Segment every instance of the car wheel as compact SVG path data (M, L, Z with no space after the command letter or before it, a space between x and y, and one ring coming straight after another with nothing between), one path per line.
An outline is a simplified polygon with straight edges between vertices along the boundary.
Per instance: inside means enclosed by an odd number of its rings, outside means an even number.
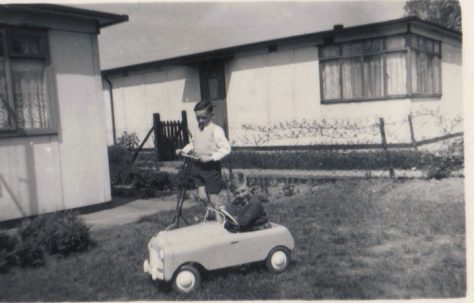
M190 265L185 265L180 268L177 272L174 278L173 283L173 288L176 292L184 294L188 294L193 292L200 288L201 282L201 277L199 272L194 266Z
M271 251L266 260L266 266L268 270L275 273L279 273L285 271L289 265L290 261L290 254L289 250L283 247L277 247Z

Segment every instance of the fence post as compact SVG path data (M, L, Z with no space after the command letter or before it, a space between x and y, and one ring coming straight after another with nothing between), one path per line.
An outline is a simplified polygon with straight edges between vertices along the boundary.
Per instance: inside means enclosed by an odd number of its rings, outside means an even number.
M182 121L182 129L184 142L184 146L185 145L189 143L189 141L188 124L186 111L183 110L181 113Z
M413 124L412 119L412 115L410 114L408 115L408 119L410 130L410 134L413 148L414 148L417 154L417 156L419 159L420 161L420 153L418 149L418 144L415 138Z
M390 153L388 149L385 131L384 124L384 120L381 116L381 118L379 118L380 125L380 129L382 140L382 146L385 151L389 168L390 177L395 177L395 175L391 159Z
M155 150L156 160L159 162L161 159L161 137L162 129L161 124L160 117L159 113L154 113L153 116L153 124L155 144Z

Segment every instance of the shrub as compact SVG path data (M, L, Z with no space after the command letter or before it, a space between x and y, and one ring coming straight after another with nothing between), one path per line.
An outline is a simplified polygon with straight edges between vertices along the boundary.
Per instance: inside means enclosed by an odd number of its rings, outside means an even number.
M139 147L139 142L140 142L136 133L129 133L125 131L122 134L118 139L117 137L117 144L121 146L127 148L125 149L131 150L135 149Z
M65 255L75 251L82 251L87 249L91 241L90 239L89 228L75 212L69 211L61 212L39 216L25 223L20 227L19 234L20 239L25 249L38 247L43 249L52 254L57 253Z
M169 173L155 171L151 170L136 168L135 167L130 170L130 183L134 189L146 191L145 192L148 196L152 196L155 191L170 191L174 190L175 186L175 181L171 178Z
M15 237L11 236L4 232L0 232L0 272L7 272L9 268L15 265L16 264L16 260L14 255L14 251L16 246L17 241Z
M15 248L14 254L17 264L22 267L38 267L44 265L45 261L44 260L44 256L42 248L37 246L33 242L27 241L19 240Z
M318 169L340 169L345 170L360 169L364 170L385 169L388 167L386 155L384 151L380 150L345 151L341 150L329 150L323 151L301 150L261 151L237 151L233 152L229 158L223 164L227 166L231 165L234 168L275 169L301 169L305 170ZM433 161L434 155L424 152L419 154L412 150L390 150L393 167L400 169L410 169L413 167L421 168L426 167Z
M435 156L433 160L427 168L426 173L428 179L441 179L449 177L453 171L463 168L464 164L464 143L463 138L457 138L457 140L449 141L446 143L445 148L441 150L437 156Z
M53 231L49 242L48 249L50 253L58 253L63 255L67 255L71 252L75 252L87 250L91 242L89 228L77 214L70 212L66 212L59 215L51 221L51 227Z
M131 152L124 147L120 145L115 145L108 148L109 157L109 166L111 183L112 185L121 184L127 184L130 182L132 171L132 162L133 156Z

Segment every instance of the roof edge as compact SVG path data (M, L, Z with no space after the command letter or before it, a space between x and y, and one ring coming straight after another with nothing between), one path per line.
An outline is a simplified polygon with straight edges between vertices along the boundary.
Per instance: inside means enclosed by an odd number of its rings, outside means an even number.
M65 16L74 17L82 19L93 19L97 20L100 28L101 28L128 21L130 16L126 15L122 15L111 13L68 6L55 4L4 4L3 7L8 8L23 10L30 10L38 11L46 13L52 13Z
M260 47L267 45L307 39L313 39L336 34L335 29L329 30L279 38L244 44L236 45L232 46L208 51L195 53L174 57L151 61L116 67L101 71L104 76L108 76L132 69L133 70L160 65L176 63L183 63L217 56L224 57L231 57L233 51L241 49L248 49ZM452 30L431 22L425 21L416 16L408 16L402 18L379 22L366 24L343 28L342 32L348 32L369 29L373 27L386 26L396 24L416 22L417 23L422 24L442 32L448 35L455 36L461 39L462 33L458 31ZM341 33L341 31L337 31L337 33Z

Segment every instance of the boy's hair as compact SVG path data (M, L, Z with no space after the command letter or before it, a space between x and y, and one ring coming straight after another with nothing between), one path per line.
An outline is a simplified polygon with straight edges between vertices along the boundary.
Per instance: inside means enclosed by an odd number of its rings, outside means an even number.
M194 111L199 111L206 110L208 112L212 112L213 108L213 104L211 102L207 101L201 101L197 103L194 108Z
M244 185L247 186L247 180L246 175L240 172L236 172L238 173L234 173L231 175L230 188L233 193L236 189L237 189Z

